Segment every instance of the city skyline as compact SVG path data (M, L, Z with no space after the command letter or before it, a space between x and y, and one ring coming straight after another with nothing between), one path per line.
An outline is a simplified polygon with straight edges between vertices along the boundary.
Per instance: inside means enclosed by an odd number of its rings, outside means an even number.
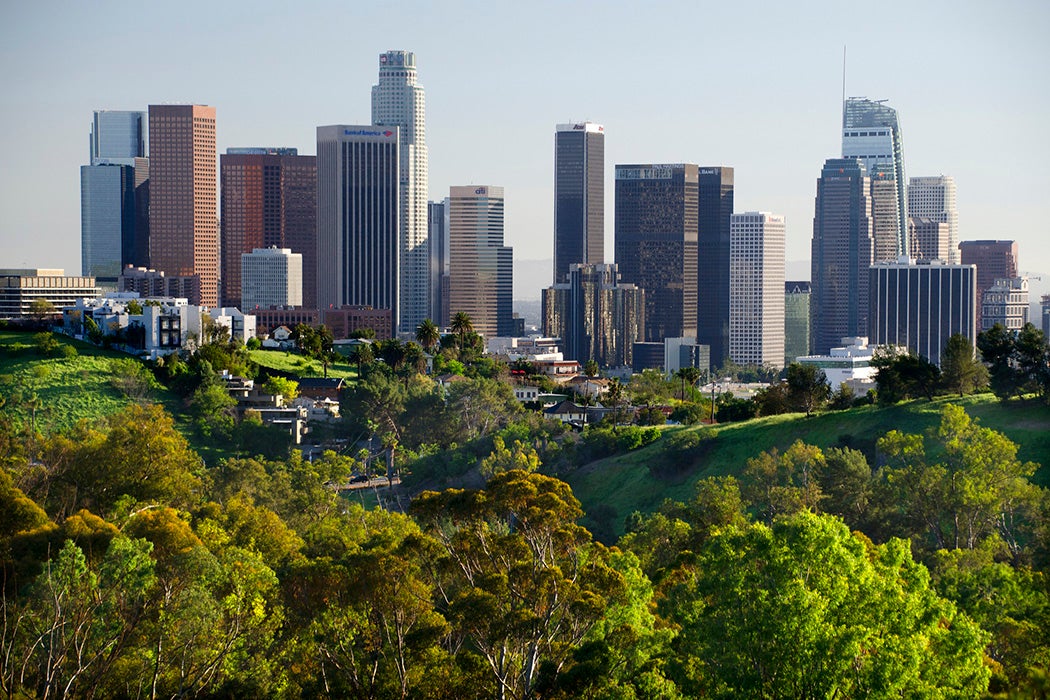
M6 266L79 268L79 173L92 112L97 109L144 109L150 104L177 102L216 106L218 152L232 146L278 143L312 154L316 125L368 121L377 56L390 49L414 51L428 96L429 199L440 199L451 184L502 182L507 192L507 240L519 260L550 260L553 250L553 151L549 136L555 124L592 119L606 126L605 262L613 262L613 169L618 162L717 162L736 169L736 211L771 210L786 215L788 261L807 260L817 176L823 161L840 153L843 43L847 46L846 94L886 100L898 112L906 138L907 176L953 175L958 186L959 240L994 238L1019 241L1022 271L1050 271L1050 251L1040 244L1039 210L1050 176L1040 165L1050 153L1050 144L1032 139L1050 98L1034 87L1048 71L1050 55L1041 37L1050 26L1050 9L1033 2L1014 2L992 8L974 3L944 8L906 6L875 16L830 4L802 8L768 7L762 12L672 4L662 12L636 18L634 5L610 3L600 13L554 4L503 10L482 18L454 6L435 10L409 2L392 23L383 8L355 8L355 28L367 41L338 41L337 4L311 7L253 6L251 31L240 33L247 5L208 6L212 23L189 22L195 3L168 25L157 19L160 9L112 3L93 9L70 4L58 13L26 5L4 9L5 114L2 135L7 165L0 176L0 241ZM312 58L245 50L287 33L290 27L310 27L318 54ZM763 50L736 52L730 32L724 37L714 27L748 22ZM871 34L893 33L898 51L864 52ZM126 38L104 47L92 40L101 25ZM625 51L636 36L646 36L659 51ZM707 61L730 55L719 72L702 70ZM917 66L938 64L937 81L930 81ZM202 49L197 56L182 53L186 45ZM532 296L550 280L536 279ZM554 7L560 22L547 24ZM979 151L959 146L979 142Z

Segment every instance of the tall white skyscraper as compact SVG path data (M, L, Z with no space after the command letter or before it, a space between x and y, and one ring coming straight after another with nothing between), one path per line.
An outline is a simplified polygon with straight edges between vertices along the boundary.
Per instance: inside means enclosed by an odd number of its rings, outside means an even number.
M732 215L730 227L730 357L734 363L782 367L784 360L785 324L785 247L786 233L784 217L764 212L748 212Z
M374 125L400 127L400 308L398 332L413 333L418 324L430 315L429 296L428 211L428 155L425 137L425 99L423 87L418 85L414 52L392 50L379 55L379 84L372 86L372 121Z
M945 261L951 264L958 263L958 212L956 202L956 186L953 176L939 175L940 176L916 177L910 178L908 184L908 217L924 217L936 222L948 224L947 240L944 245L939 245L938 250L946 245L948 256Z

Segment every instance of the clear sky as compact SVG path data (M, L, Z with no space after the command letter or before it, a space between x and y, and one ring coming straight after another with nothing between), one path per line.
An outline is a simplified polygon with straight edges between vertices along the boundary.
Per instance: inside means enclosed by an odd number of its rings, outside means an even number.
M689 162L736 167L736 211L767 210L787 216L787 260L808 260L816 179L824 159L840 155L843 44L847 46L846 95L888 100L901 116L908 176L950 174L957 180L961 239L994 238L1019 240L1022 270L1050 273L1050 133L1050 3L1045 0L829 2L356 2L198 2L20 2L0 3L0 267L62 267L80 273L79 166L87 160L89 126L93 109L145 109L149 103L205 103L216 107L219 152L231 146L292 146L313 155L317 124L368 123L379 54L388 49L414 50L426 95L431 199L446 197L450 184L492 184L506 187L506 237L518 260L552 258L554 125L586 118L606 126L606 259L613 259L613 165L634 162Z

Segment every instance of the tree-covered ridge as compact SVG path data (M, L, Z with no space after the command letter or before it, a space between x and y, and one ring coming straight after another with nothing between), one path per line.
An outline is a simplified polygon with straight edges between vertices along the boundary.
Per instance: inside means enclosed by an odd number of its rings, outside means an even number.
M1016 446L952 406L944 410L937 428L926 433L892 432L880 439L876 464L856 450L798 445L752 456L738 479L703 479L689 501L666 503L655 515L631 517L629 532L614 548L599 544L579 522L585 513L567 484L545 473L537 438L525 424L506 424L492 441L490 478L484 486L423 493L405 515L354 506L332 490L361 465L331 452L320 459L229 459L207 469L159 408L135 406L111 417L106 425L42 438L32 461L11 454L0 477L0 551L4 569L3 692L13 696L168 697L576 698L581 697L979 697L987 691L1034 690L1050 659L1045 491L1027 481L1036 465L1016 459ZM703 444L670 440L664 450L703 453ZM384 391L406 387L396 379Z

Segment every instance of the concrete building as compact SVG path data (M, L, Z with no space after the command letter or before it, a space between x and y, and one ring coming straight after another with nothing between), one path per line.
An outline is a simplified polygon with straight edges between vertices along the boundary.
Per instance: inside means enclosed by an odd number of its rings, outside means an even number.
M811 351L816 354L825 354L843 338L865 335L868 325L868 269L873 261L874 249L872 211L869 179L863 163L856 159L828 159L817 182L817 190L811 255Z
M150 176L149 235L150 265L170 276L199 275L201 282L201 302L209 307L219 305L219 249L217 191L216 108L200 105L149 105Z
M662 344L664 337L696 336L697 290L698 166L694 164L616 165L615 175L615 257L623 282L638 285L645 295L645 340Z
M998 279L1011 279L1018 276L1018 245L1016 241L1004 240L976 240L959 242L960 262L965 265L977 265L977 298L980 303L983 295ZM977 317L977 329L983 328L981 304L978 302Z
M636 285L620 283L616 264L577 264L570 265L567 281L543 290L542 296L544 336L561 337L567 357L583 363L594 360L603 368L631 366L633 345L644 336L644 293Z
M833 393L843 384L847 384L858 394L863 394L870 388L874 388L877 371L871 364L876 347L868 344L868 337L849 337L841 339L842 346L831 348L829 353L821 355L809 355L797 357L796 362L814 366L824 372Z
M902 133L897 112L882 100L875 101L860 97L850 97L843 104L842 157L846 159L859 159L864 165L866 174L872 180L871 193L877 212L872 235L878 243L879 259L892 259L907 252L906 242L908 209ZM888 250L887 239L891 230L896 232L896 250L894 256L886 257ZM891 216L895 223L887 224Z
M49 302L58 310L73 305L82 297L94 298L99 296L99 290L93 277L87 276L66 276L63 269L0 269L0 319L8 320L32 318L32 303L40 298Z
M575 264L604 264L604 126L590 122L558 124L555 135L554 269L554 283L567 282L571 266Z
M266 248L256 248L252 252L241 254L241 270L238 276L241 282L240 298L242 308L249 310L257 308L268 308L273 306L290 307L303 306L303 256L287 248L279 248L273 246Z
M784 333L785 321L784 298L786 231L784 217L766 212L750 212L731 216L730 275L730 357L735 364L783 367L785 340Z
M223 303L248 306L241 298L241 255L259 248L286 248L302 257L301 305L316 309L317 264L316 215L317 173L315 156L299 156L296 148L229 148L220 158L221 196L221 244L222 262L221 285Z
M201 305L200 277L196 275L182 276L167 276L164 272L142 267L125 266L118 280L117 292L134 292L145 298L160 298L165 297L186 298L191 305Z
M710 375L711 363L710 347L703 344L698 344L695 337L684 337L682 338L665 338L663 344L664 354L662 367L665 374L673 375L684 367L694 367L700 370L705 377Z
M698 268L697 275L697 343L709 345L712 367L722 367L730 355L731 333L730 327L731 225L730 221L734 210L734 168L719 166L700 166L698 174L698 226L697 249Z
M377 309L390 309L395 329L399 327L401 251L400 243L401 187L398 127L334 125L317 127L317 161L318 183L317 216L318 260L318 302L320 310L345 306L370 306Z
M917 261L902 257L898 262L873 264L869 270L870 290L870 339L874 345L897 345L926 358L939 366L941 353L951 335L959 334L976 344L976 268L971 265L949 265L939 261Z
M1030 306L1028 278L1022 276L1013 278L997 279L981 296L982 322L979 332L991 329L994 325L999 324L1011 331L1019 331L1029 322Z
M909 217L926 219L930 221L945 224L947 228L938 238L937 255L926 255L922 257L938 257L952 264L959 262L957 247L959 240L959 229L955 182L953 176L939 175L940 176L913 177L909 179L907 192L908 212ZM941 245L946 246L946 255L940 255L944 250Z
M810 351L810 309L811 287L809 281L785 281L785 321L784 332L785 354L785 366L789 365L799 357L808 355Z
M399 132L399 184L400 188L399 243L399 310L394 312L399 332L413 333L420 322L429 316L429 259L427 242L428 228L428 154L425 135L425 98L423 86L418 86L415 53L401 50L391 50L380 55L378 83L372 87L372 124L394 128Z
M513 335L513 249L504 245L504 189L498 186L451 186L448 203L449 263L449 314L453 317L462 311L470 316L475 331L484 337Z
M950 228L949 224L929 217L921 216L911 216L909 220L909 256L921 260L940 260L948 262L957 257L955 247L949 243Z

